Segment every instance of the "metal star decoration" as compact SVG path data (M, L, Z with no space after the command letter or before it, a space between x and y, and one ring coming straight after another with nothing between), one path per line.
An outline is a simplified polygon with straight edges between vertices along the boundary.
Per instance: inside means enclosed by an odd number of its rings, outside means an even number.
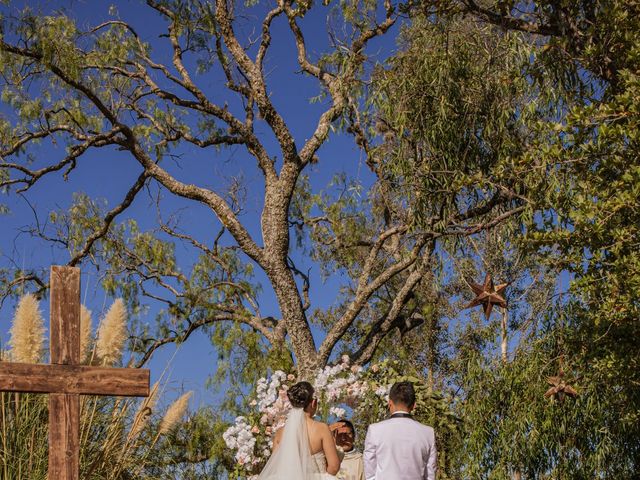
M507 305L506 300L503 295L508 284L506 283L495 286L490 274L487 273L483 284L479 284L474 282L467 282L469 286L473 291L476 296L469 304L464 307L465 309L474 307L478 305L482 305L485 316L488 319L492 311L494 304L505 309Z
M573 397L577 397L578 393L575 389L564 380L564 373L561 368L557 376L548 377L547 382L552 386L545 392L544 397L546 398L551 396L559 401L563 401L566 395Z

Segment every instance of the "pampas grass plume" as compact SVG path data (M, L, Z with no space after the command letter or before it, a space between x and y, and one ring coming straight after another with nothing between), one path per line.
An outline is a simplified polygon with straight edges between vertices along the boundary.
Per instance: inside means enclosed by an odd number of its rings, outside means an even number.
M16 309L12 327L10 330L11 357L13 361L25 363L36 363L42 359L44 342L44 335L45 331L43 318L40 311L38 301L33 294L25 294L20 300Z
M129 438L132 439L138 436L138 434L142 431L153 411L158 399L159 382L156 382L152 387L149 396L143 400L137 412L129 434Z
M100 324L96 344L96 352L103 365L113 365L121 360L124 344L127 338L127 332L126 328L127 320L127 312L123 300L119 298L115 300Z
M86 360L88 356L90 348L91 340L92 312L83 305L81 305L80 326L80 348L81 362Z
M189 391L177 399L168 409L160 425L159 429L158 436L168 433L176 427L186 412L188 406L188 402L193 393L194 392Z

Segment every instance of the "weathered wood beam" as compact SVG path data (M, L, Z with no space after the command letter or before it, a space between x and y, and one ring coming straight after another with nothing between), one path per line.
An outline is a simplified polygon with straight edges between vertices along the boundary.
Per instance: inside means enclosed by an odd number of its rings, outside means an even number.
M29 364L17 363L0 363L0 391L8 391L26 393L62 393L92 395L127 396L148 396L150 375L148 369L141 369L102 367L70 365Z
M80 269L72 267L52 266L50 273L51 296L50 301L50 358L51 366L67 366L80 363ZM49 397L49 445L57 447L49 449L48 479L79 480L80 420L80 408L79 395L67 392L61 393L52 393Z

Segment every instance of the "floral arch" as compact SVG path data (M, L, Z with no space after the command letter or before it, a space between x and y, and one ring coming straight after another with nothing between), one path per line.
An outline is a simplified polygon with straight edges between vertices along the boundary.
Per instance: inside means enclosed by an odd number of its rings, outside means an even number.
M406 380L412 381L416 387L416 418L428 424L442 426L444 420L446 427L444 431L437 428L441 437L443 433L449 436L452 430L457 430L458 419L451 410L452 400L432 391L417 377L402 375L399 371L397 363L385 360L366 369L359 365L350 365L349 357L344 355L339 363L325 367L311 380L319 400L318 415L325 422L335 421L348 415L363 435L366 425L386 418L389 391L394 382ZM248 404L249 408L245 415L236 417L234 423L222 434L227 447L232 451L236 462L236 468L231 478L255 478L271 454L274 433L283 426L290 407L286 392L297 380L296 375L277 370L269 376L259 380Z

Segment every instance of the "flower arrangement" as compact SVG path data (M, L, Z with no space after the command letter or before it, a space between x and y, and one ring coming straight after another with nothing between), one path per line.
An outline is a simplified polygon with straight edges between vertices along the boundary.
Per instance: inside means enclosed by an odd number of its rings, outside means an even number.
M255 392L249 403L251 410L243 416L239 416L223 435L227 447L233 452L237 467L235 473L237 477L252 479L262 468L271 454L274 433L283 426L291 406L287 397L287 391L297 380L296 375L277 370L268 377L262 378L257 382ZM386 404L390 385L378 383L380 370L380 366L374 365L369 372L359 365L352 365L348 356L344 355L337 364L327 366L317 372L315 377L311 382L314 386L319 403L318 415L325 421L336 420L345 416L348 408L353 412L366 397L370 404L372 395L380 404Z

